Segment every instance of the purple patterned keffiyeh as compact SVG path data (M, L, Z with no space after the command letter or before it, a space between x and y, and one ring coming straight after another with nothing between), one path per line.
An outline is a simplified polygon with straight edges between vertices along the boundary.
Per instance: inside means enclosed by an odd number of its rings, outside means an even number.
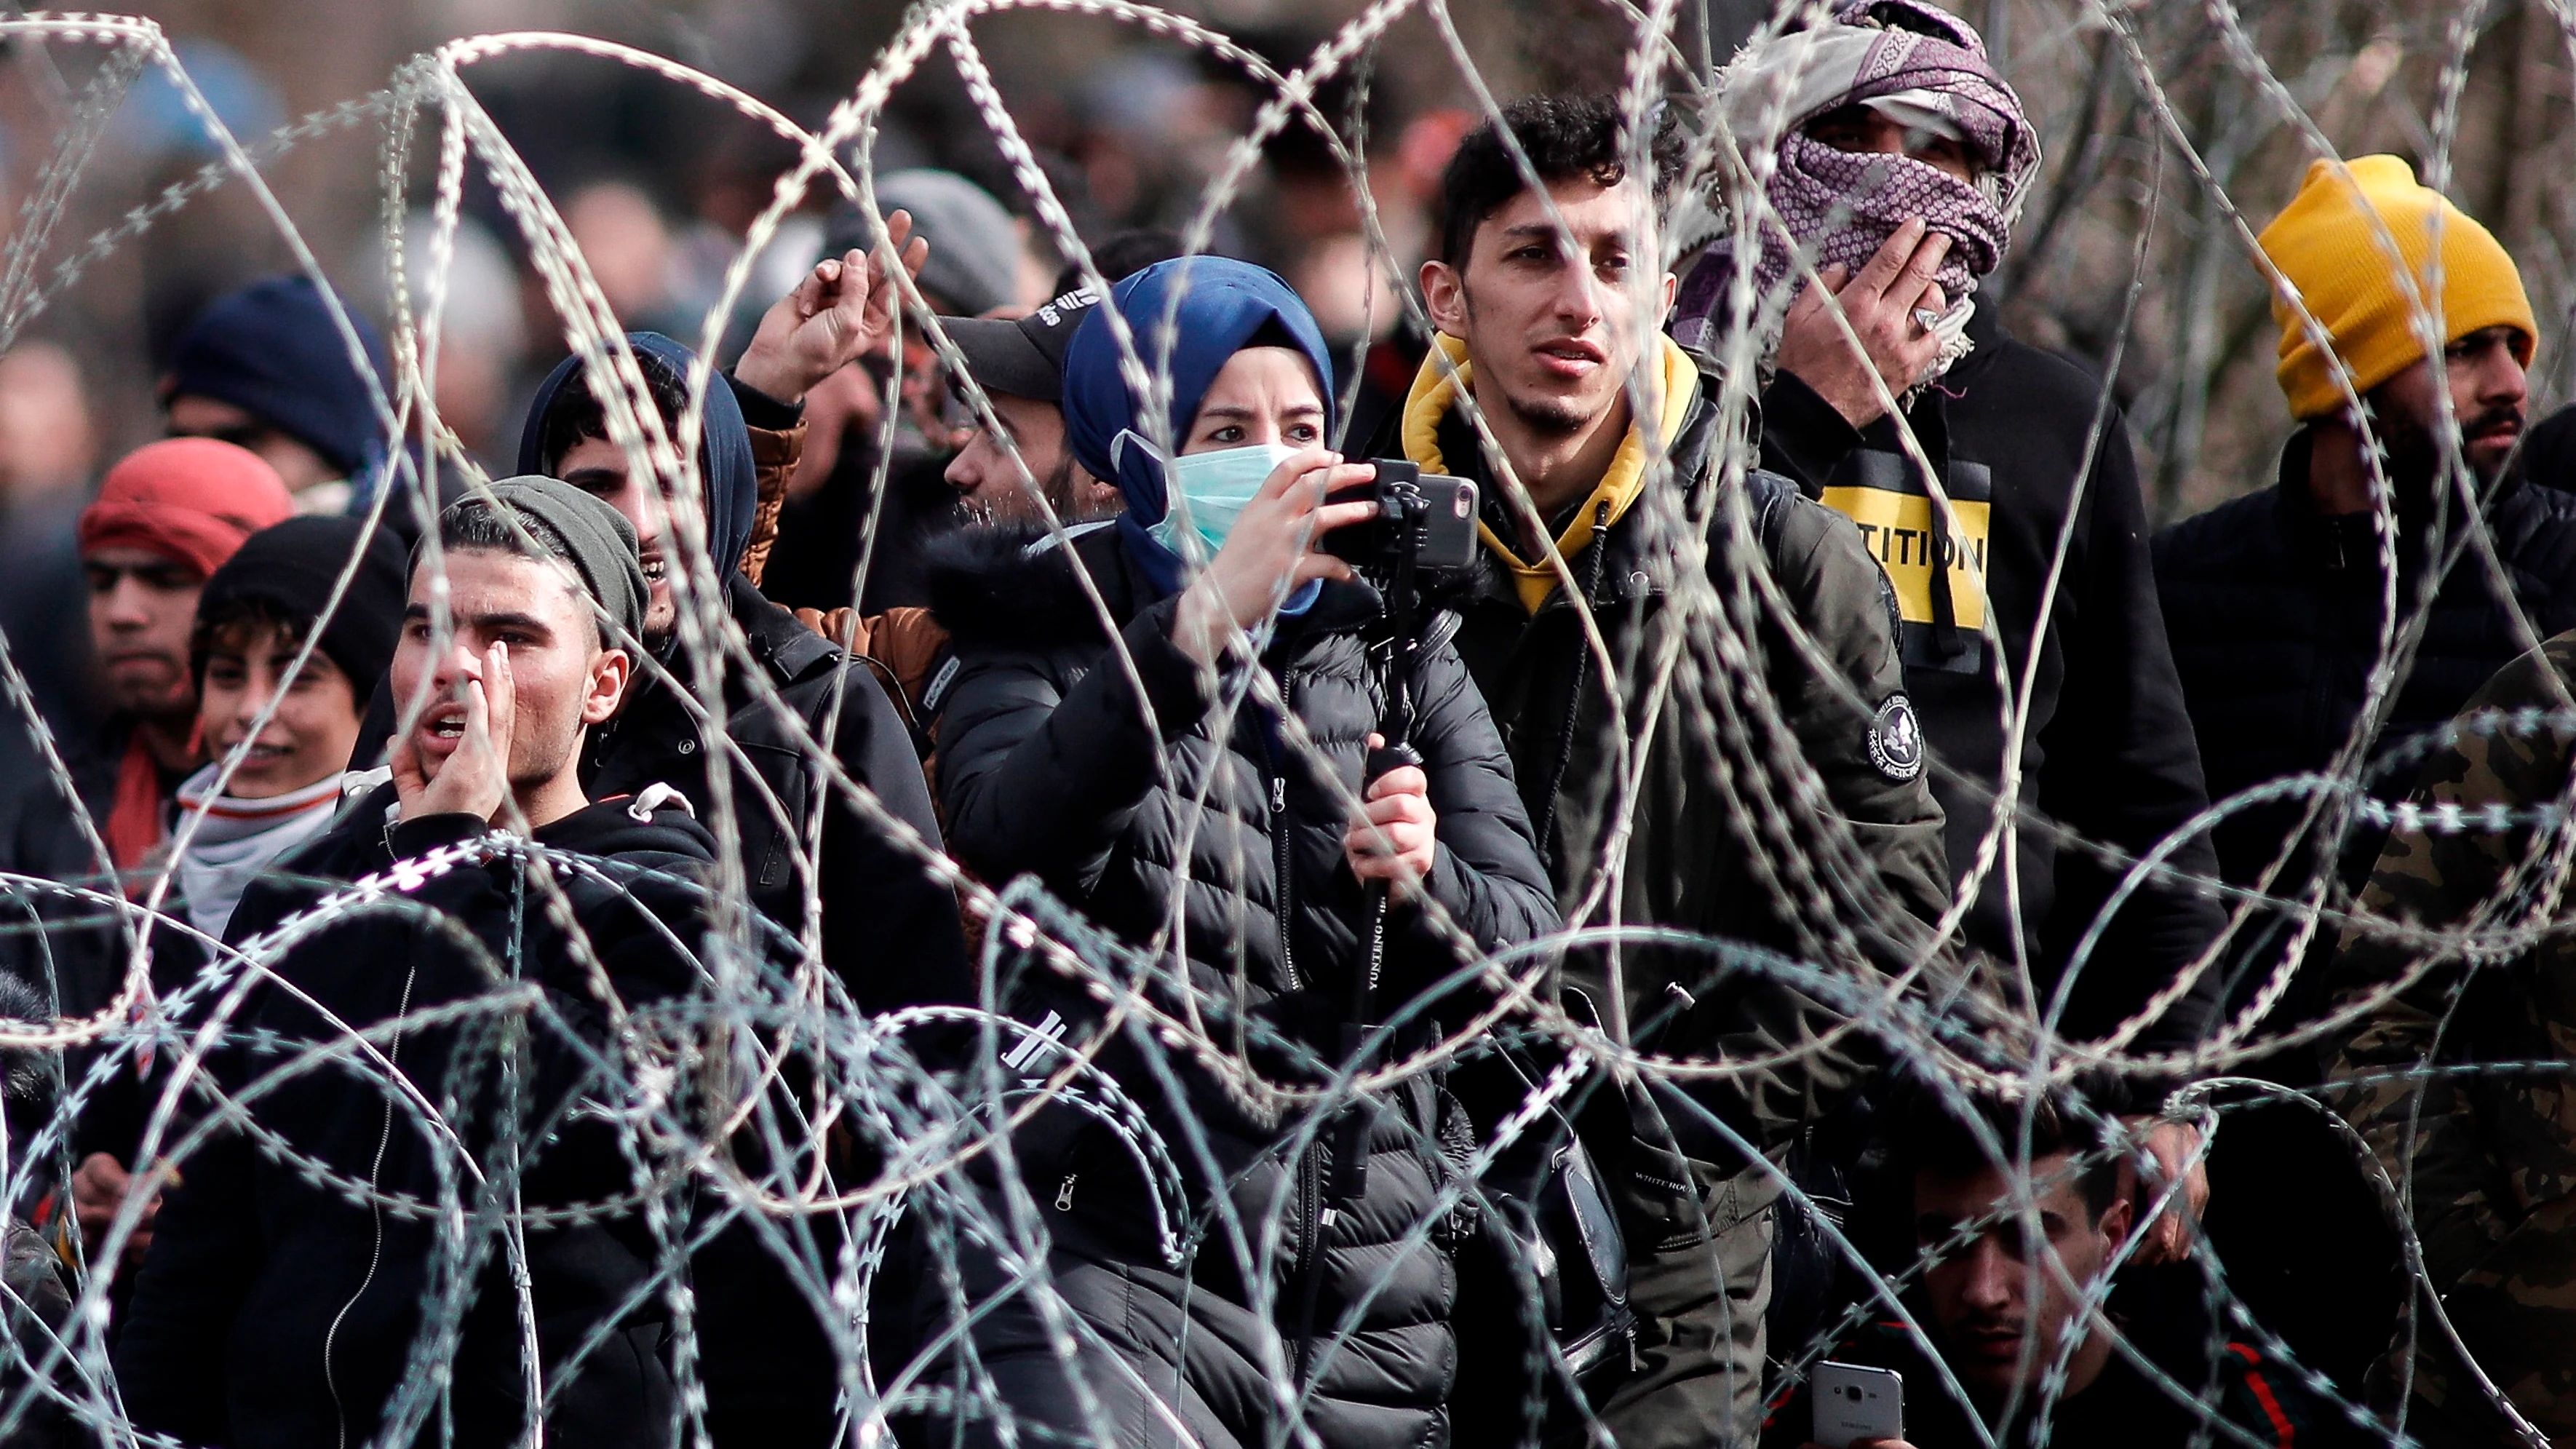
M1794 246L1809 248L1816 266L1861 266L1907 218L1919 216L1954 240L1938 279L1951 307L1937 327L1946 343L1935 376L1968 350L1964 331L1977 278L1995 269L2008 242L2010 221L2039 162L2039 150L2016 95L1988 62L1981 41L1967 24L1919 0L1855 0L1819 27L1760 40L1739 53L1719 80L1719 99L1727 122L1778 216L1764 216L1752 279L1760 315L1776 319L1787 305ZM1977 153L1983 172L1973 185L1904 155L1846 153L1807 137L1802 128L1823 114L1856 104L1869 105L1905 125L1952 137ZM1703 347L1722 330L1737 250L1736 238L1720 238L1690 270L1676 303L1672 333L1684 346Z

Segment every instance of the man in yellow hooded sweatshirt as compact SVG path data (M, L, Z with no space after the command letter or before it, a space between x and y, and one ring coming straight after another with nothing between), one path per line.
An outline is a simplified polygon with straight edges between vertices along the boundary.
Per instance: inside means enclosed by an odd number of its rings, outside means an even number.
M1708 945L1636 944L1568 953L1569 1008L1663 1059L1744 1061L1812 1048L1767 1070L1594 1091L1577 1127L1619 1208L1630 1255L1634 1348L1584 1380L1585 1393L1623 1449L1749 1444L1756 1434L1777 1173L1768 1162L1845 1101L1879 1060L1865 1033L1830 1033L1845 1009L1745 963L1730 947L1762 946L1854 984L1921 957L1949 893L1939 811L1926 786L1921 736L1903 689L1890 588L1853 524L1776 479L1746 478L1701 367L1659 331L1675 282L1662 268L1656 202L1678 168L1678 142L1657 137L1654 176L1631 174L1619 109L1608 98L1535 98L1504 107L1503 120L1547 191L1528 188L1512 147L1492 123L1466 139L1443 177L1446 229L1419 279L1438 343L1378 448L1480 484L1485 550L1458 599L1458 648L1492 706L1570 926L1656 926L1692 932ZM1458 1442L1521 1442L1518 1423L1479 1424L1480 1411L1517 1417L1522 1399L1495 1378L1519 1372L1526 1335L1465 1370L1497 1388L1458 1405ZM1586 622L1606 640L1614 701ZM1513 1315L1498 1311L1487 1325L1508 1338Z

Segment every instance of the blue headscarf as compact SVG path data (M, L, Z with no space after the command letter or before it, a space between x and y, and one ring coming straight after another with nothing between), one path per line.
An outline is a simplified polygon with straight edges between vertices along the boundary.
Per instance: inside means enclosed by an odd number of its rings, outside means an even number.
M1226 258L1195 255L1158 263L1116 284L1110 298L1133 332L1138 355L1150 375L1168 369L1171 392L1168 435L1176 446L1186 435L1208 389L1226 362L1266 328L1281 328L1312 365L1327 413L1327 436L1337 423L1332 360L1308 308L1284 280L1265 268ZM1074 335L1065 360L1063 401L1067 440L1080 464L1096 478L1115 481L1126 503L1118 525L1127 553L1162 595L1178 593L1186 581L1183 561L1148 531L1168 510L1162 460L1131 442L1122 452L1112 446L1123 429L1152 436L1138 420L1140 408L1118 367L1119 353L1103 307L1095 307Z
M736 570L752 535L757 509L757 470L746 423L730 384L721 376L710 376L703 411L699 464L707 508L707 545L720 579ZM564 386L581 373L581 359L577 354L560 362L539 387L523 429L517 468L521 475L550 475L550 461L544 455L546 420ZM658 365L684 384L696 356L689 348L659 333L632 332L626 339L648 373Z

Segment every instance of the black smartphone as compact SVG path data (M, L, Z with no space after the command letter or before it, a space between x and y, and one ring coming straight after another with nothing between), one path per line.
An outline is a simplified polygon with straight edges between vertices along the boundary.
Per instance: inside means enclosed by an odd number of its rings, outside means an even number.
M1472 482L1451 476L1425 473L1409 460L1371 459L1376 477L1329 493L1325 503L1374 502L1381 510L1376 518L1334 530L1321 542L1321 549L1370 571L1391 569L1403 549L1414 548L1416 569L1432 572L1457 572L1473 564L1477 539L1478 490ZM1397 521L1410 512L1416 521L1410 529ZM1418 512L1409 506L1416 499L1421 505Z

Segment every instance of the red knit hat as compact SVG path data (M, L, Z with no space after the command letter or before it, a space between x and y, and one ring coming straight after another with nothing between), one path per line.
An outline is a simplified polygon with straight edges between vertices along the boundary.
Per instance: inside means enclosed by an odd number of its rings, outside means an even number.
M84 510L78 525L78 545L84 556L100 548L123 547L147 550L190 565L210 577L251 534L294 515L293 499L272 467L257 455L237 445L213 439L189 437L156 442L131 453L108 471L96 500Z

